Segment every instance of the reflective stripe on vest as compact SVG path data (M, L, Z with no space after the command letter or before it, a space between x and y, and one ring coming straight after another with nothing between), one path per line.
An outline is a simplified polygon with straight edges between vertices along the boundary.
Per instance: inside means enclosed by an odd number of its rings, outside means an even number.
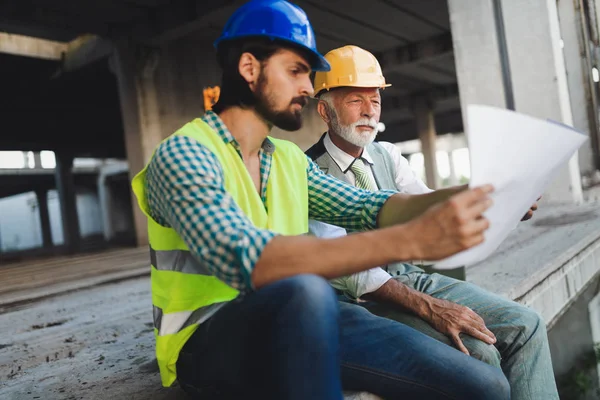
M153 305L153 314L154 326L158 332L158 336L162 336L177 333L191 325L203 323L226 303L216 303L190 311L183 311L164 314L162 309ZM158 271L170 271L191 274L213 276L208 269L194 258L190 251L182 250L166 250L156 251L150 247L150 255L151 263Z
M153 305L153 311L154 327L158 330L158 336L174 334L194 324L199 325L216 313L216 312L227 303L217 303L192 311L184 311L165 314L163 312L159 307Z
M157 270L166 271L172 271L190 274L212 275L208 269L194 258L190 252L185 250L167 250L157 251L151 248L150 249L150 257L151 263Z

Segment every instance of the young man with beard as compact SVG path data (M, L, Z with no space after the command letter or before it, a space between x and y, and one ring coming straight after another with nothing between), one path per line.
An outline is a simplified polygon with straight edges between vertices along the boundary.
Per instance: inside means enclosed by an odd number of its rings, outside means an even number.
M316 50L313 30L303 10L283 0L253 0L234 12L216 43L217 55L223 74L220 99L211 111L187 124L158 145L147 167L134 178L133 186L141 208L148 216L156 349L163 385L170 386L176 379L188 393L225 398L342 400L342 389L369 391L386 398L459 399L508 399L509 385L501 372L397 322L371 314L362 307L338 301L327 279L355 273L388 263L422 257L436 260L480 243L489 222L481 215L490 205L490 187L440 192L417 199L391 191L371 192L357 189L323 173L292 143L267 137L272 126L295 131L302 126L301 110L313 92L310 70L329 70L329 64ZM309 217L353 229L373 231L328 241L307 235Z
M517 303L488 292L472 284L437 274L427 274L422 269L406 263L397 263L331 280L332 285L353 301L359 299L371 301L358 303L375 314L399 321L504 371L510 383L512 399L558 399L545 326L536 312ZM381 110L381 90L388 87L377 60L371 53L356 46L346 46L331 51L325 55L331 66L330 70L316 72L314 86L318 102L317 110L329 129L307 153L325 172L341 180L367 190L392 189L411 194L431 193L430 189L418 178L393 143L374 143ZM344 229L312 220L310 230L321 237L338 237L347 234ZM531 217L534 206L523 219Z

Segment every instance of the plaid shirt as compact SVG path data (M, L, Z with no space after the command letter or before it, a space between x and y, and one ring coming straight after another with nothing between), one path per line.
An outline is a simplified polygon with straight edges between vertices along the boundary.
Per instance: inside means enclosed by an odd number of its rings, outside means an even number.
M151 216L157 223L174 229L182 238L194 256L204 261L214 275L232 287L244 292L252 290L250 275L264 248L277 233L256 227L237 206L233 199L225 190L223 168L215 155L203 145L193 139L183 136L172 136L160 144L149 164L146 175L145 188ZM307 176L308 182L309 218L337 225L352 230L372 229L376 227L376 217L381 207L394 191L371 192L358 189L324 173L308 158ZM266 208L266 189L271 167L272 156L276 148L270 140L266 138L259 153L261 177L261 196ZM208 111L202 119L219 135L226 144L234 147L241 156L239 144L216 113Z

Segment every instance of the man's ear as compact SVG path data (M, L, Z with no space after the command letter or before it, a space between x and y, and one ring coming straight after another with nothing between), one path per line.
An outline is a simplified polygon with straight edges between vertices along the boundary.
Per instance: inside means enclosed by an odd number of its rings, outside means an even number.
M331 120L330 116L329 112L330 113L328 105L325 101L321 100L320 99L317 105L317 111L323 120L326 124L329 124Z
M238 65L238 71L245 81L249 84L251 89L254 89L254 86L256 83L260 74L260 69L261 67L260 62L250 53L246 52L241 55Z

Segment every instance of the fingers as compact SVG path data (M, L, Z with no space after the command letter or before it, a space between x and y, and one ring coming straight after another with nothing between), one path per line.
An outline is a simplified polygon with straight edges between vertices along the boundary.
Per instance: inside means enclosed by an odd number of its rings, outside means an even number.
M489 194L493 192L494 189L492 185L485 185L461 192L453 196L452 199L460 204L468 207L483 200L487 199Z
M534 211L530 210L522 217L521 221L526 221L532 218L533 216L533 212Z
M473 337L486 343L491 345L495 343L496 341L495 337L492 332L485 327L480 327L470 326L463 332Z
M452 340L456 346L459 350L467 355L471 355L467 349L460 338L459 334L458 332L454 332L449 335Z
M493 200L486 197L475 203L471 204L471 206L465 209L462 215L463 220L467 220L474 219L479 217L488 209L493 205Z
M491 339L491 343L488 344L492 344L496 343L497 340L494 334L484 325L478 329L486 335Z
M470 321L466 322L461 330L461 331L489 344L493 344L496 342L496 338L494 334L486 327L485 322L478 314L469 307L465 307L467 313Z
M473 323L473 327L480 332L481 332L492 340L493 341L489 344L492 344L496 342L496 338L494 334L486 327L485 322L479 315L469 308L472 314Z
M479 218L462 224L458 231L459 238L460 242L465 248L469 248L477 245L483 242L485 238L484 233L490 226L489 222L486 218L480 217Z
M450 208L454 210L459 221L463 223L481 216L483 212L487 210L493 203L492 199L487 195L493 191L493 188L490 184L457 194L450 199L448 203Z

